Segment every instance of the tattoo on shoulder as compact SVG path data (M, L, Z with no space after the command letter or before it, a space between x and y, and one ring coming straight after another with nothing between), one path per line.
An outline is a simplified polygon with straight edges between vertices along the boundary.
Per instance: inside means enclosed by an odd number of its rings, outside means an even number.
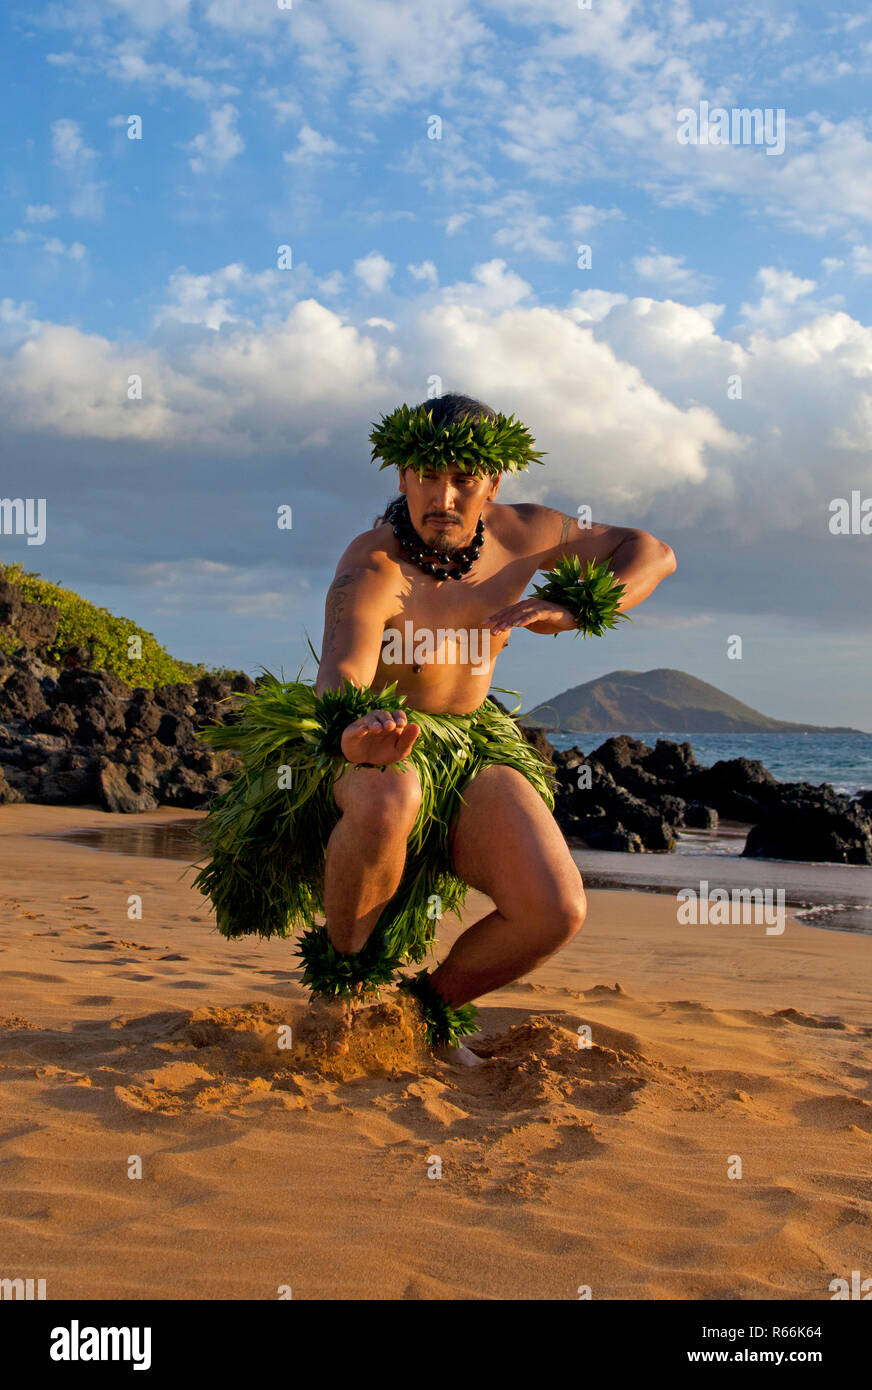
M562 524L559 544L563 544L569 541L576 530L576 518L564 513Z
M331 653L334 643L336 630L344 614L348 596L346 592L354 577L351 571L337 575L331 584L327 594L325 608L325 623L323 649L322 656Z

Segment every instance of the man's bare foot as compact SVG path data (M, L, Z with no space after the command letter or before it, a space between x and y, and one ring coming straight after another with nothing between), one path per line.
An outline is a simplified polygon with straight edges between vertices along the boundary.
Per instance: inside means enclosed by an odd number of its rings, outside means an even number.
M439 1060L446 1061L453 1065L471 1067L483 1066L485 1060L464 1045L450 1046L442 1046L436 1050L435 1055Z

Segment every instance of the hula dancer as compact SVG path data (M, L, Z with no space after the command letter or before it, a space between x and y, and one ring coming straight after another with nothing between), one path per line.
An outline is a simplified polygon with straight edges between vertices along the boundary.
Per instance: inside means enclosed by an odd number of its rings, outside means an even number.
M515 722L487 698L496 658L516 626L541 634L599 635L645 598L676 565L670 546L639 530L594 523L582 529L576 518L540 505L497 503L501 476L543 461L526 426L466 396L446 395L413 408L403 405L374 427L372 458L398 470L400 494L371 529L357 536L342 555L328 593L318 680L281 682L267 673L234 722L202 731L212 746L241 751L244 769L229 790L214 800L200 832L212 855L196 882L211 899L224 936L300 934L305 984L338 1004L395 980L418 997L431 1045L453 1046L476 1028L473 1000L530 972L571 939L585 921L583 882L553 816L554 782L550 765L522 736ZM471 885L491 897L496 908L463 932L438 968L401 975L401 966L421 962L432 947L438 917L460 907ZM537 571L546 572L533 597L521 598Z

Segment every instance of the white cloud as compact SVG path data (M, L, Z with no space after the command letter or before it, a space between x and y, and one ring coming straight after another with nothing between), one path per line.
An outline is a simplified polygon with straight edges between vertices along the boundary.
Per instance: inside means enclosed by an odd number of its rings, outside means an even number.
M79 123L69 118L60 118L53 122L51 128L52 159L55 164L69 173L78 174L88 170L97 156L96 151L88 147L83 140Z
M497 219L501 224L493 234L493 241L497 247L509 249L519 255L532 255L547 261L566 261L571 249L567 240L556 241L546 233L552 225L552 217L537 211L532 196L525 191L513 191L492 202L480 205L479 210L483 216Z
M872 274L872 247L861 245L856 245L851 248L851 267L854 275L867 275Z
M743 318L749 325L759 328L779 328L787 320L789 312L803 297L809 295L817 286L814 280L797 277L792 272L765 265L758 270L756 278L761 287L761 296L757 304L743 303L740 311Z
M587 204L577 204L567 209L567 215L572 236L582 236L604 222L610 220L619 220L624 219L624 213L617 207L606 209Z
M340 147L332 137L323 135L306 123L298 134L298 144L296 149L284 153L283 158L286 163L301 163L320 160L340 151Z
M223 324L237 321L241 316L241 302L244 298L262 300L268 297L273 307L277 306L286 293L290 299L293 291L285 272L270 269L252 274L240 263L233 263L209 274L194 274L181 267L171 275L168 286L168 299L155 310L152 321L155 325L169 321L198 325L219 331Z
M55 219L58 216L56 211L51 205L42 204L44 205L29 205L26 207L25 218L25 222L43 222Z
M443 289L441 295L442 302L461 304L488 311L493 311L512 306L532 293L532 286L515 272L508 269L505 261L498 258L472 267L475 283L458 282Z
M451 364L444 389L461 389L508 413L515 412L530 426L539 447L548 451L547 467L531 469L520 483L507 481L507 495L544 498L557 491L582 503L596 497L606 504L644 509L654 498L680 485L703 485L708 477L707 452L732 454L742 449L742 439L723 425L713 410L693 405L683 410L647 382L639 369L619 359L607 342L600 341L590 326L557 309L511 307L487 312L462 297L442 294L443 303L422 313L419 328L426 362Z
M43 248L48 254L63 256L76 261L83 259L86 253L86 247L76 240L68 245L55 236L44 240Z
M673 290L685 293L692 293L701 290L708 282L708 277L702 275L685 265L685 256L675 256L652 251L650 254L633 258L633 266L636 272L641 278L655 282L664 291Z
M161 311L201 330L160 344L117 342L70 327L36 321L29 306L4 303L0 320L12 344L0 381L0 414L15 433L138 442L209 459L279 456L291 471L299 456L312 486L312 453L324 462L316 474L327 490L346 453L345 440L365 437L374 414L405 399L420 399L430 376L441 375L444 389L464 391L526 421L547 455L546 464L504 484L504 496L577 504L595 500L602 516L642 526L652 514L671 529L712 530L724 542L821 525L827 499L870 481L872 331L844 313L823 312L780 336L771 314L760 316L743 343L718 334L715 326L723 306L579 292L562 308L533 305L527 283L497 259L475 268L472 282L423 288L419 302L401 303L390 321L375 317L359 328L311 297L298 302L283 316L252 322L241 315L241 301L259 296L271 304L269 272L252 275L238 264L201 278L180 270L171 282L173 304ZM810 294L799 278L764 267L766 293L802 303ZM142 379L143 400L127 400L128 378ZM729 378L741 378L742 398L728 397Z
M407 265L407 270L416 280L423 281L435 288L438 283L438 273L435 265L432 260L427 260L416 265L411 263Z
M44 233L18 228L7 239L16 244L37 243L44 252L56 256L63 256L75 261L82 260L87 253L87 249L80 241L74 241L68 245L56 236L50 237Z
M184 72L177 68L162 62L150 62L141 51L141 41L136 41L111 54L106 67L107 74L116 81L142 88L161 87L180 92L191 100L207 103L238 95L241 90L238 86L227 83L216 83L198 74Z
M19 303L9 298L5 298L0 301L0 348L8 348L36 334L41 326L39 319L35 317L34 306L29 303Z
M370 293L381 293L385 291L395 271L394 265L379 253L373 251L366 256L355 261L353 267L354 273Z
M245 149L245 144L235 127L240 112L230 102L209 113L209 129L193 138L184 148L195 151L189 165L195 173L219 172Z

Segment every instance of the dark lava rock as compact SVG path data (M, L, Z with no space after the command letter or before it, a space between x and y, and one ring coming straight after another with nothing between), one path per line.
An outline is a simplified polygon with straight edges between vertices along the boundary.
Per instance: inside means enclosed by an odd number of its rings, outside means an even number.
M855 864L872 864L872 817L856 800L836 794L830 787L819 788L806 784L787 784L792 789L750 829L743 852L748 857Z
M7 782L3 769L0 766L0 805L24 801L24 797L18 790Z
M135 791L128 780L123 767L112 762L107 757L99 757L96 776L99 799L104 808L109 811L131 813L155 809L158 805L157 799L148 791Z
M231 688L234 693L253 694L257 688L254 681L245 672L239 672L234 675L231 681Z
M21 648L28 650L41 650L51 646L56 637L60 614L56 607L26 600L23 596L19 586L6 580L0 580L0 628L9 627L13 629L15 638Z
M5 718L30 720L48 708L40 683L27 668L12 671L0 688L0 715Z
M686 803L685 816L685 827L712 830L717 828L719 821L718 812L712 808L694 800Z
M78 725L77 715L71 706L65 703L59 703L39 713L32 721L32 727L35 731L70 736L75 735Z
M92 803L98 800L95 762L92 757L70 750L53 753L39 769L39 794L41 802L48 804L75 804Z
M604 825L600 828L592 830L585 838L589 848L617 852L635 852L640 853L646 851L640 835L625 828L620 822L612 825Z
M647 745L626 735L621 735L608 739L594 751L591 757L595 759L620 781L622 780L620 774L625 768L644 764L649 755L654 751Z
M177 685L163 685L155 688L154 695L156 702L166 710L179 715L191 717L195 714L195 703L197 696L196 688L191 684L186 683Z
M674 828L682 828L686 823L687 803L682 798L667 794L660 797L657 808L664 819Z
M125 720L127 732L130 737L142 739L149 738L157 734L165 712L155 701L150 691L146 693L152 698L148 699L136 698L129 704L125 713Z
M182 714L171 712L164 712L161 717L156 736L159 742L169 747L188 746L194 742L195 735L194 726L192 720Z
M702 770L693 753L692 745L688 742L678 744L658 737L655 747L646 760L645 764L646 770L660 780L670 782L680 782L690 774Z

